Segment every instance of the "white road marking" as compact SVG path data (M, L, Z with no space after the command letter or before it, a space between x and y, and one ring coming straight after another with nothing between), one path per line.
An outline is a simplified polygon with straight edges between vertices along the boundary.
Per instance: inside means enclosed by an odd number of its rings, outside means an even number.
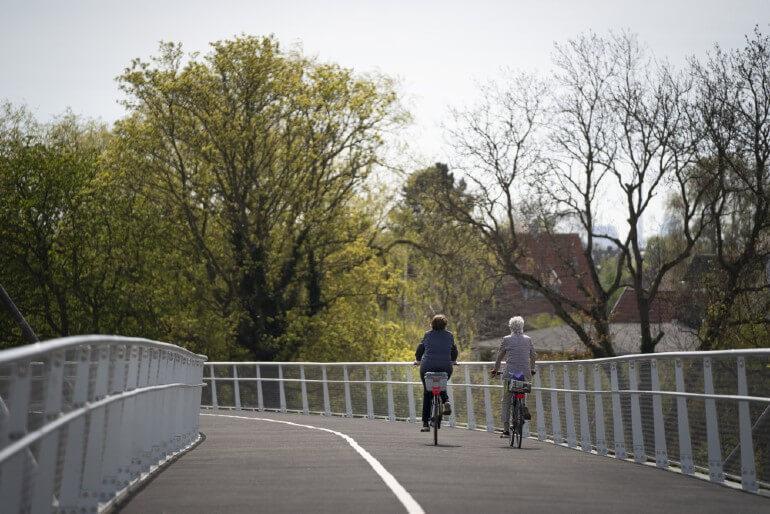
M312 429L330 433L338 436L345 440L374 470L377 474L390 489L405 508L408 514L425 514L422 508L411 495L381 463L362 447L351 437L343 433L333 430L316 426L266 418L242 416L200 413L201 416L223 417L239 419L263 421L288 425Z

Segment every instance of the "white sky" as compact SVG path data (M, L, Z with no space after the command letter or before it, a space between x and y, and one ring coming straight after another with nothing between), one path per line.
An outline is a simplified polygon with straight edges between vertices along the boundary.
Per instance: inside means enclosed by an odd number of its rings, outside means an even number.
M275 34L284 45L301 44L306 53L362 71L378 71L399 78L406 104L416 120L409 133L414 152L423 163L452 160L442 151L441 121L446 119L447 107L473 100L476 82L496 75L503 68L548 70L553 41L562 41L588 29L600 32L628 27L660 57L667 57L677 65L689 55L702 55L716 42L727 47L738 47L755 25L770 32L770 0L527 0L490 1L350 0L343 1L149 0L0 0L0 98L29 105L41 119L49 119L68 107L79 114L112 122L123 114L115 79L134 57L146 58L156 53L159 40L181 41L188 51L206 51L209 42L242 34Z

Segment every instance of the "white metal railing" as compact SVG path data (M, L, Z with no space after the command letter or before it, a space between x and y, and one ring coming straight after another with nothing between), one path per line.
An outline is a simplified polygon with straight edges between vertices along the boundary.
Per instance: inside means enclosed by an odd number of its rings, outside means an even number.
M160 465L197 442L201 381L205 356L195 354L177 346L143 339L112 336L76 336L0 351L0 513L97 512L111 506Z
M597 454L649 464L727 484L738 484L746 491L756 492L770 483L770 349L703 352L676 352L587 360L538 362L530 405L535 402L534 435L538 439ZM203 406L210 408L247 409L413 421L418 420L422 391L417 370L410 362L377 362L317 363L307 362L209 362L203 380L211 385L203 391ZM493 431L500 426L499 404L503 390L499 382L488 379L492 362L464 362L456 366L447 390L454 407L448 425Z

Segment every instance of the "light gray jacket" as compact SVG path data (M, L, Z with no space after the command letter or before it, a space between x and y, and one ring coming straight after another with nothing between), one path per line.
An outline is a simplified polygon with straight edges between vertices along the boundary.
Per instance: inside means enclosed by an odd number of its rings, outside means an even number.
M494 369L498 370L503 359L506 361L506 368L503 375L506 377L508 372L523 372L526 381L531 379L531 372L534 368L536 359L536 354L530 337L523 334L512 334L502 338L497 357Z

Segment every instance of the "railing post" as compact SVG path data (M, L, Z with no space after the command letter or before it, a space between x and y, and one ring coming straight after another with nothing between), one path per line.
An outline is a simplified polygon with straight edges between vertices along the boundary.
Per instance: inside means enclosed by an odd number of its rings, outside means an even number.
M304 415L308 415L309 411L307 391L305 371L304 365L300 365L300 378L301 392L302 410Z
M37 467L32 496L31 512L48 512L52 511L52 505L55 483L56 460L58 451L59 437L59 429L47 435L41 440L38 452ZM64 352L58 351L49 355L45 363L46 391L44 401L44 414L46 423L53 421L60 415L62 406L63 370Z
M646 462L646 457L642 427L639 397L639 393L631 393L631 402L632 432L634 455L635 462L640 463ZM638 369L634 360L628 361L629 386L631 390L638 390Z
M134 432L131 455L131 465L129 474L131 480L140 474L142 470L142 457L147 445L146 424L142 416L134 416L133 425L132 429ZM150 369L152 361L152 349L144 347L140 349L141 352L139 358L138 387L143 388L149 386L150 374ZM143 413L148 412L151 403L146 393L139 396L136 401L136 411Z
M212 409L219 409L218 401L216 381L215 372L215 367L212 363L210 366L209 364L210 372L211 389L211 393Z
M567 437L567 443L569 447L574 448L576 445L576 435L573 410L572 397L572 393L568 392L571 388L571 384L569 376L569 365L564 364L563 367L563 381L564 387L567 391L564 393L565 401L565 418Z
M395 421L395 413L393 393L392 379L392 375L390 365L386 369L386 377L387 385L386 383L387 395L388 419L390 421Z
M262 384L260 365L256 363L256 368L255 372L256 380L257 393L258 409L260 411L264 411L264 400Z
M739 401L739 422L741 457L741 485L744 490L757 493L758 487L756 479L756 474L752 436L752 427L748 401ZM747 396L748 394L746 375L746 367L744 357L737 357L738 385L738 396Z
M134 427L137 397L130 397L122 401L122 421L118 431L119 435L117 462L117 485L116 490L120 490L129 483L131 476L133 441L136 436ZM140 351L139 346L126 346L127 359L126 374L123 391L131 391L137 388Z
M486 430L489 432L494 432L494 418L491 405L491 395L489 387L489 371L487 365L483 365L482 370L484 390L484 404L485 410Z
M194 424L193 417L199 409L195 402L195 389L191 388L186 390L187 394L187 400L184 429L188 445L195 440L194 429ZM185 373L185 383L189 385L193 385L196 383L194 377L195 370L193 358L188 358Z
M141 459L141 471L145 472L149 470L152 464L154 454L156 450L156 441L160 428L159 420L158 418L162 412L161 397L159 392L150 392L147 397L147 410L151 419L144 423L145 444ZM148 386L160 385L162 378L163 351L156 349L150 350L151 360L149 369ZM211 366L211 373L213 377L213 366Z
M588 415L587 398L585 392L581 392L579 395L579 409L581 440L581 447L583 451L590 452L591 450L590 428L588 420ZM584 366L580 363L577 367L578 375L578 389L582 391L586 391L585 374Z
M176 443L175 452L184 447L185 438L184 421L184 417L186 410L187 397L185 388L176 388L173 393L179 405L174 428L174 432ZM181 354L178 354L179 364L176 379L176 383L187 383L187 366L189 359Z
M105 406L91 411L89 417L84 470L81 491L81 507L88 509L95 509L99 498L100 479L103 451L103 439L105 427ZM92 400L100 400L107 395L109 383L110 347L104 346L98 349L98 360Z
M619 459L626 459L625 442L621 407L618 383L617 369L617 365L614 360L610 365L611 377L612 402L613 420L613 433L615 457Z
M557 391L552 390L551 393L552 428L554 441L557 444L561 444L563 440L561 432L561 423L558 402L558 395ZM556 382L554 365L550 365L549 369L551 390L557 388L557 382Z
M26 434L30 392L31 370L29 360L12 364L11 378L10 383L8 413L8 425L4 428L0 426L0 445L5 445L6 442L18 440ZM33 463L28 449L17 453L7 461L4 466L6 470L16 470L16 473L5 472L0 483L0 504L3 510L10 512L20 512L22 505L27 499L27 470Z
M414 380L414 375L412 366L406 366L405 379L408 383L409 381L407 392L408 399L409 417L409 422L415 423L416 419L415 400L414 391L414 387L412 383Z
M234 400L234 405L235 409L239 411L242 410L240 394L239 379L237 369L237 365L234 364L232 367L233 388Z
M708 398L705 401L706 421L708 448L709 474L711 481L720 483L724 481L721 453L721 448L715 400ZM703 361L705 394L714 394L712 371L712 362L710 357L705 357Z
M193 392L193 402L196 407L191 414L192 426L192 433L195 441L200 438L199 428L200 420L199 410L197 407L201 404L202 387L196 387ZM194 384L203 384L203 367L204 361L196 359L193 371Z
M167 441L169 441L168 453L175 453L181 446L181 436L179 428L179 419L178 415L183 405L179 397L180 389L175 388L167 390L170 407L167 411L170 418L170 422L167 426ZM182 356L172 351L174 365L173 365L170 383L180 383L183 364Z
M327 366L323 364L322 369L323 394L324 410L324 415L331 416L330 400L329 395L328 385L327 370Z
M471 385L470 372L470 365L464 365L464 377L466 385L466 398L467 420L467 428L470 430L475 430L476 426L475 416L473 402L473 397Z
M344 396L345 396L345 413L346 417L352 417L352 406L350 388L349 378L347 366L345 364L343 368Z
M158 421L154 423L155 434L153 441L153 451L150 463L156 462L162 458L165 454L166 444L166 420L164 415L168 406L167 396L163 390L157 392L157 400L155 406L157 414L155 416ZM158 375L158 383L164 385L170 383L171 359L170 351L165 350L161 350L160 355Z
M601 368L599 364L594 364L593 368L594 386L594 404L595 426L596 444L597 452L601 455L605 456L608 454L605 431L603 403L603 395L598 391L602 391Z
M63 511L71 511L78 508L81 482L83 474L83 451L87 434L85 432L85 416L80 416L69 423L64 451L63 468L68 472L62 474L59 498L59 509ZM82 346L77 349L76 357L77 361L72 401L73 409L81 408L88 399L89 365L90 367L92 347L88 346ZM93 349L96 354L99 350Z
M542 383L541 378L542 366L539 366L534 378L535 392L536 404L537 422L538 438L541 442L546 440L545 415L543 406L542 395Z
M366 390L367 412L367 419L373 419L374 417L373 406L371 386L371 380L369 368L368 366L365 366L365 386Z
M677 399L677 419L678 427L679 459L682 473L688 475L692 475L694 471L693 459L688 414L687 401L685 397L679 396ZM678 357L675 361L675 374L676 388L677 392L685 392L683 373L683 361Z
M279 391L280 412L284 413L287 411L285 391L283 377L283 368L281 364L279 364L278 367Z
M454 428L456 424L456 411L453 393L453 388L451 382L447 381L447 391L448 399L452 407L452 413L449 417L449 426Z
M656 466L663 468L667 468L669 463L668 459L667 450L664 421L662 407L662 400L661 396L657 394L653 394L652 400L653 404L653 414L654 430L655 446ZM656 358L652 358L650 362L651 387L653 391L660 391L659 379Z

